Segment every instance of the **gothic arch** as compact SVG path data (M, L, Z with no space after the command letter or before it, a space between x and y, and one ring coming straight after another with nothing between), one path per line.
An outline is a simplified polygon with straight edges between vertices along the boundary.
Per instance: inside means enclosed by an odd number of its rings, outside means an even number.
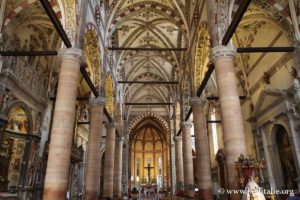
M143 114L142 114L138 116L134 119L132 121L128 129L128 136L130 136L130 135L136 126L145 119L148 118L153 118L162 125L162 126L167 133L169 133L169 127L167 122L161 117L153 113L145 113Z
M39 0L26 0L21 2L13 8L7 16L8 16L5 20L3 24L3 32L12 20L13 21L16 16L24 10L28 8L32 5L38 1ZM64 15L63 2L62 4L61 0L51 0L50 3L50 4L56 15L56 17L62 21L64 26L65 23L64 22L65 17Z

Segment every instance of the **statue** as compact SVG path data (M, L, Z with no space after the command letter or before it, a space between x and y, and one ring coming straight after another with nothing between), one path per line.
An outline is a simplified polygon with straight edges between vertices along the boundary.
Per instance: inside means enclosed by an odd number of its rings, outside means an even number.
M266 71L263 76L263 77L265 84L270 85L270 76Z
M237 168L239 179L240 177L240 187L245 189L246 185L250 179L254 179L255 174L256 175L259 174L259 171L262 167L263 169L264 161L262 160L258 160L257 162L251 157L245 157L242 153L235 165L236 170ZM255 179L259 180L258 179L258 177L255 177Z
M0 114L4 114L6 110L10 103L13 99L12 95L9 89L5 88L6 89L2 88L2 91L0 88Z
M266 199L262 191L264 191L258 185L255 181L253 177L250 177L250 178L246 186L245 191L243 195L242 200L266 200Z

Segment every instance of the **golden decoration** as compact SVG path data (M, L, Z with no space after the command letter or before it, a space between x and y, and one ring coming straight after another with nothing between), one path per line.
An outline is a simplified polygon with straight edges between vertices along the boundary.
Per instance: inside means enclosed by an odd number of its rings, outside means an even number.
M196 89L199 87L202 81L206 71L206 66L208 62L209 58L210 48L210 39L209 34L206 28L201 28L199 32L198 41L198 43L196 49L195 62L194 85Z
M113 84L112 75L110 74L108 74L106 78L105 88L106 96L106 108L109 114L113 117L114 109L114 99L113 88Z
M94 83L97 89L98 87L99 91L101 87L101 77L100 79L101 69L100 65L101 61L100 52L98 45L98 39L97 34L94 30L90 30L86 32L84 36L83 46L83 50L85 54L88 66L93 70L92 75L93 73L93 77L92 78Z
M237 169L239 178L240 180L240 184L241 188L245 188L246 185L249 179L252 178L257 182L259 182L259 180L258 176L254 176L258 174L259 174L259 170L263 168L264 164L264 161L262 160L258 160L256 163L255 159L250 156L246 157L245 157L242 153L235 164L235 168Z

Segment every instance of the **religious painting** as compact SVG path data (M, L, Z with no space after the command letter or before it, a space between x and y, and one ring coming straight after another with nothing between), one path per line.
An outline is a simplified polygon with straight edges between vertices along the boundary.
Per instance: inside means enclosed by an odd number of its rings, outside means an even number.
M33 120L33 133L38 133L38 134L40 133L40 129L42 116L41 112L32 111L34 112L32 112Z
M25 112L22 107L16 106L18 107L15 107L9 112L8 117L8 122L6 126L6 130L7 130L19 133L26 134L28 131L28 122L27 117Z
M288 134L283 126L279 126L276 137L278 148L279 155L281 163L284 179L286 189L296 189L297 187L297 183L293 180L297 178L297 172L296 170L292 147L288 137Z
M4 135L2 142L2 144L0 144L0 192L2 191L6 191L8 183L8 178L9 168L11 157L12 150L13 144L13 139L10 138Z
M18 171L20 168L21 163L21 159L19 158L15 158L13 166L13 170Z
M18 143L16 149L16 155L21 155L23 153L24 145L23 143Z

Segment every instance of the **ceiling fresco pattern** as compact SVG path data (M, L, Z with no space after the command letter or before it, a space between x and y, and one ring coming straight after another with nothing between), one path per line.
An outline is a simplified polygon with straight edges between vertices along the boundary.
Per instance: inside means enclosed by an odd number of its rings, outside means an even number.
M187 43L187 32L186 19L182 12L186 1L160 0L122 0L120 1L109 1L110 8L110 18L111 22L108 26L108 35L113 35L113 47L150 48L185 48ZM125 81L173 81L174 77L172 76L180 64L180 53L175 53L171 51L151 51L147 52L139 51L123 51L118 53L117 65L118 79ZM125 102L144 103L164 103L169 102L169 98L174 91L172 87L168 85L142 84L128 84L124 86L125 95ZM129 109L134 112L135 109L140 110L140 106L130 106ZM168 107L162 107L167 113Z

